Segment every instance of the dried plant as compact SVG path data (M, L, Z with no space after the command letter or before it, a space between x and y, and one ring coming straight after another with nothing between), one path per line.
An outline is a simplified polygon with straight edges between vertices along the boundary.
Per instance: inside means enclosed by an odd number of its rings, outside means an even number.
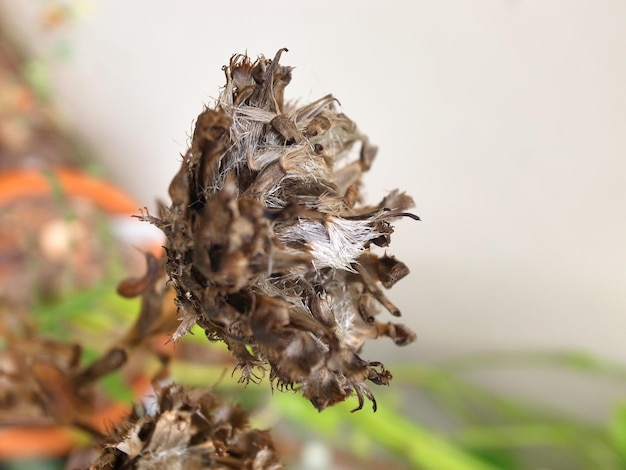
M136 409L123 428L113 435L96 461L89 468L93 470L108 469L150 469L161 468L170 470L225 469L271 470L281 468L269 434L249 427L246 413L239 407L222 403L211 391L193 390L188 392L178 385L171 385L159 391L156 412L149 413L144 406Z
M261 57L254 62L245 55L234 55L225 68L226 84L214 108L207 108L198 116L190 147L169 188L172 205L160 208L159 218L145 213L142 218L160 227L167 236L166 268L175 291L182 322L173 336L177 340L198 323L211 340L224 340L236 360L244 382L260 378L259 371L269 365L271 381L281 387L300 389L319 411L356 393L361 409L366 396L377 406L366 380L384 386L393 378L380 362L363 360L358 354L367 338L389 336L398 346L413 342L415 334L404 325L376 320L379 304L396 317L401 312L382 292L410 272L404 263L387 254L379 255L371 251L372 246L388 247L393 229L390 221L402 216L417 217L404 211L414 205L410 196L395 190L376 205L363 205L359 197L360 176L370 168L377 151L351 120L337 110L335 97L328 95L303 107L284 101L284 89L290 82L292 68L278 64L283 48L271 60Z

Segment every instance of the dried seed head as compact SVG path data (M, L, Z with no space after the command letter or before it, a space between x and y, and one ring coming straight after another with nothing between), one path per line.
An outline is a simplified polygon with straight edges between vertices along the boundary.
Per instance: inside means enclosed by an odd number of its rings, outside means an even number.
M228 469L237 468L255 470L277 470L281 468L270 435L265 431L260 431L249 427L247 415L241 408L225 404L210 392L198 390L186 391L178 385L171 385L158 392L156 413L149 413L143 408L139 408L112 435L99 456L90 467L91 470L118 468L143 470L156 468L171 469Z
M205 109L198 117L190 148L183 158L181 169L170 185L171 207L162 207L160 217L144 216L167 234L167 271L175 288L182 321L173 339L183 336L195 322L204 328L209 338L226 341L243 374L242 381L253 379L255 367L270 366L270 377L281 387L297 387L320 410L357 393L360 409L364 398L374 399L364 381L387 385L392 376L380 363L364 361L357 355L366 339L387 335L401 346L414 340L416 335L405 326L375 320L380 305L397 317L400 311L387 299L379 284L387 289L408 273L408 267L391 256L370 253L371 246L389 246L392 220L406 215L413 202L406 194L394 191L375 206L359 205L360 176L370 168L377 151L349 118L337 111L335 98L331 94L300 108L283 100L283 92L291 77L291 68L279 65L282 49L271 60L261 57L253 63L246 55L234 55L225 69L226 83L215 107Z

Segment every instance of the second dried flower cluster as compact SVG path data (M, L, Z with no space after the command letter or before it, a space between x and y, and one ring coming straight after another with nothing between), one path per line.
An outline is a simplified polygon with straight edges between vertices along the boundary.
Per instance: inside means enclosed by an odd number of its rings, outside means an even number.
M227 81L214 108L207 108L198 116L191 144L169 189L172 205L160 209L159 217L143 216L163 230L167 237L167 272L176 291L181 323L173 339L183 336L197 322L211 339L224 341L236 360L244 381L255 380L263 369L269 368L271 383L300 390L319 411L356 393L361 409L365 396L376 403L367 383L388 384L392 376L381 363L364 360L358 355L366 339L387 336L400 346L412 342L416 335L404 325L375 319L381 306L394 316L400 316L399 310L383 293L410 272L406 265L392 256L373 254L371 247L388 247L393 229L390 221L402 216L417 217L406 212L414 203L409 196L395 190L376 205L362 205L359 195L360 177L371 165L377 151L349 118L337 110L335 98L330 95L300 107L284 101L284 89L290 83L292 67L279 65L282 49L271 60L261 57L255 61L244 55L235 55L224 69Z

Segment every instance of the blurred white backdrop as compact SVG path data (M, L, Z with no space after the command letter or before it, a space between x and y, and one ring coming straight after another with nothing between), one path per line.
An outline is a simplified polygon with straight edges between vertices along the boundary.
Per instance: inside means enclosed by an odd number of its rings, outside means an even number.
M377 1L183 1L124 0L59 2L0 0L0 12L32 53L46 64L57 105L65 119L93 148L114 179L145 204L153 207L156 197L166 200L169 181L179 166L196 115L216 97L224 81L221 68L235 52L272 56L279 47L289 47L281 62L296 67L286 97L305 101L333 92L346 112L381 150L364 187L369 200L378 200L384 192L399 187L414 196L422 222L400 221L390 251L408 264L413 273L390 291L390 297L402 308L405 322L418 332L419 342L404 349L385 348L386 356L424 362L483 350L578 349L626 362L626 17L625 1L522 0L381 2ZM483 378L502 389L583 402L590 413L601 413L610 391L546 372L525 374L505 372ZM42 9L51 3L64 3L77 15L71 23L53 32L41 27Z

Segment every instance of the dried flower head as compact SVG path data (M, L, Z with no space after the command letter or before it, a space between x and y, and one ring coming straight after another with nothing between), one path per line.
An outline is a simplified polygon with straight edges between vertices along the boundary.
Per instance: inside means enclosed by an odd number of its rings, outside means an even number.
M99 457L90 466L90 470L119 469L166 469L171 470L220 469L277 470L281 467L269 433L249 427L246 413L239 407L225 404L209 391L197 390L185 391L180 385L170 385L159 392L157 398L157 411L150 413L143 407L137 409L109 440Z
M169 189L172 205L160 208L160 217L142 216L166 232L167 271L177 294L177 303L183 319L173 339L183 336L197 322L211 339L226 342L242 372L242 381L255 380L258 367L270 366L270 379L281 387L298 388L319 411L356 393L361 409L365 396L376 403L365 381L388 385L391 375L380 362L365 361L358 354L366 338L389 336L400 346L412 342L416 335L404 325L376 320L379 304L396 317L401 312L382 292L410 272L404 263L389 255L378 256L370 251L371 246L388 247L394 219L403 216L418 217L404 212L414 204L410 196L394 190L377 205L360 205L359 188L361 175L369 169L377 151L349 118L336 109L336 99L330 95L300 107L283 100L284 89L291 79L292 68L278 64L284 48L271 60L261 57L254 62L244 55L234 55L225 69L226 84L214 108L207 108L198 116L191 144Z

